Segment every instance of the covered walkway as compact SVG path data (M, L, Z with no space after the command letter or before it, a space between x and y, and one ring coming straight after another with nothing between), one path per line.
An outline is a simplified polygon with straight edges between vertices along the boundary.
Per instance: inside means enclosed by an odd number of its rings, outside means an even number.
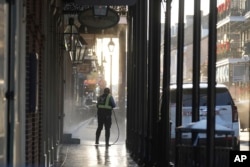
M190 1L154 0L124 0L124 4L117 4L118 0L106 0L110 4L103 4L104 0L0 0L0 128L0 166L19 167L44 167L113 166L117 167L137 166L136 162L141 166L166 167L171 162L178 162L178 156L172 157L171 147L177 147L169 141L172 129L182 125L182 84L187 81L193 83L195 104L193 102L192 121L197 121L199 117L199 83L204 77L209 85L207 110L214 110L215 90L217 63L217 58L227 62L228 55L238 58L242 56L244 46L249 40L249 17L250 5L238 4L218 15L217 0L193 1L196 3L185 3ZM119 107L126 107L126 112L117 113L119 132L119 140L108 149L104 146L103 131L100 146L95 147L94 143L97 124L95 113L89 113L88 117L82 117L87 111L72 112L75 105L81 105L83 96L89 100L95 100L97 93L105 86L110 87ZM215 116L214 112L207 112L209 130L207 134L208 145L206 160L208 167L214 167L214 136ZM232 76L229 68L233 64L226 64L220 67L224 78L224 71L229 74L226 82L235 90L240 82L233 78L247 76L249 60ZM170 125L170 83L177 83L175 126ZM118 129L113 118L113 123L110 142L116 141L118 134ZM203 15L201 7L203 2L209 2L209 15ZM246 22L232 22L224 21L230 16L243 19L243 12ZM217 57L217 46L219 41L223 47L223 54ZM194 8L193 15L186 15L185 6ZM107 12L93 13L106 8L113 15L109 16ZM172 24L172 18L178 16L178 20L173 28ZM219 27L217 36L217 21L226 24ZM249 79L245 78L245 85L249 85ZM171 7L179 2L176 10ZM207 37L201 36L204 32L208 32ZM172 15L172 11L176 11L179 15ZM232 45L227 45L228 41L233 42ZM75 118L67 120L69 115ZM179 141L179 134L174 141ZM106 21L113 23L105 25ZM235 7L240 10L235 12Z

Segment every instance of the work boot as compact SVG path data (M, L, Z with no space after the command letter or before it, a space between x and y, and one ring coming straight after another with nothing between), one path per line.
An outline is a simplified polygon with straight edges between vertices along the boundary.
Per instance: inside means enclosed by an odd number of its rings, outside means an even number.
M97 134L95 142L96 145L99 144L99 136Z
M101 132L97 130L96 133L96 137L95 144L99 144L99 138L101 133L99 133Z
M106 135L105 138L106 147L109 147L110 146L109 141L109 135Z

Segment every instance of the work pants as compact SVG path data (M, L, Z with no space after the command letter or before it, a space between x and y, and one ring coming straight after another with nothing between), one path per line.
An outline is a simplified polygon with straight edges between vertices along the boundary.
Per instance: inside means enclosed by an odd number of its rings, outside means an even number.
M112 115L111 110L106 110L98 109L97 118L98 116L98 126L96 132L96 144L99 144L99 139L101 132L103 128L104 125L105 128L105 141L106 145L109 145L110 131L111 126L112 122L111 115Z

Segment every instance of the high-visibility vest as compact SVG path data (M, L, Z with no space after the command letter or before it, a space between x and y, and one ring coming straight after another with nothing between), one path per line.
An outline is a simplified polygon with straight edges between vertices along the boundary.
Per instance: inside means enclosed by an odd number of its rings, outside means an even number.
M107 109L111 109L113 108L109 105L109 101L111 96L110 93L106 98L105 104L104 105L102 104L98 104L98 108Z

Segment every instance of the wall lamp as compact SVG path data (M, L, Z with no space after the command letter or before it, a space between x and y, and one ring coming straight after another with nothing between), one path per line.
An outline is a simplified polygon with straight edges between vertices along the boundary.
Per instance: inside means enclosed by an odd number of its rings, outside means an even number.
M80 36L79 35L79 40L77 41L75 55L74 53L72 58L71 56L71 59L74 65L75 64L79 64L83 63L85 53L87 46L87 42Z
M74 23L74 18L69 18L69 22L64 31L64 40L65 50L68 51L71 60L73 64L79 64L83 62L83 59L84 57L87 44L87 42L79 35L77 26Z
M66 51L74 51L76 50L76 46L78 39L79 36L78 29L74 23L74 18L69 18L69 20L68 24L65 29L64 32L64 42Z

